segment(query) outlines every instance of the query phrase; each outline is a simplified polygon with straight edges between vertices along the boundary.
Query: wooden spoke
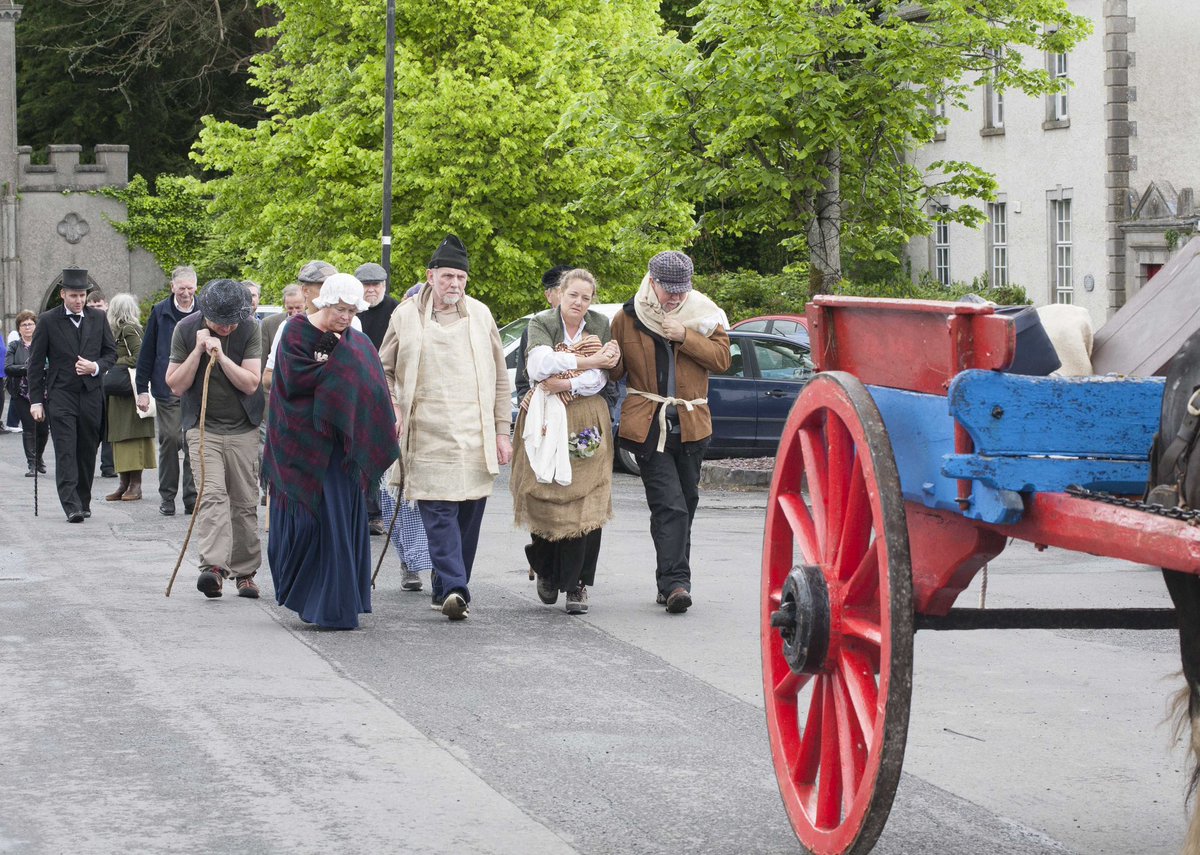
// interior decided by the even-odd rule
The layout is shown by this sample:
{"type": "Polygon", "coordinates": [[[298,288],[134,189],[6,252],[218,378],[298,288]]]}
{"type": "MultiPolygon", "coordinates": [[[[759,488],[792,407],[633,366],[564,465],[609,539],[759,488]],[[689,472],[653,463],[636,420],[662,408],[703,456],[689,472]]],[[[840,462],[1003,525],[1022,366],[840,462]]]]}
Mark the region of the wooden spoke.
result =
{"type": "Polygon", "coordinates": [[[836,670],[831,679],[834,689],[834,698],[837,720],[839,751],[840,772],[843,783],[843,814],[849,814],[852,808],[854,797],[861,783],[866,756],[866,744],[861,731],[857,712],[854,708],[846,685],[836,670]]]}
{"type": "Polygon", "coordinates": [[[842,682],[846,688],[847,694],[865,744],[870,745],[874,737],[878,707],[878,687],[875,681],[874,670],[871,664],[860,652],[847,648],[843,648],[839,663],[839,674],[842,682]]]}
{"type": "Polygon", "coordinates": [[[873,528],[868,494],[865,485],[861,459],[855,456],[849,479],[849,491],[837,554],[836,565],[839,569],[839,577],[846,582],[858,567],[869,545],[873,528]]]}
{"type": "Polygon", "coordinates": [[[817,538],[817,529],[810,511],[799,495],[791,494],[778,496],[778,503],[791,529],[796,544],[799,548],[804,561],[810,564],[818,564],[820,560],[820,548],[817,538]]]}
{"type": "Polygon", "coordinates": [[[881,646],[882,642],[881,626],[878,622],[859,614],[852,614],[848,610],[843,616],[843,630],[845,635],[852,638],[862,639],[877,648],[881,646]]]}
{"type": "Polygon", "coordinates": [[[816,532],[816,542],[818,546],[818,559],[815,563],[824,563],[827,558],[826,550],[828,529],[826,492],[828,479],[825,454],[822,444],[823,438],[816,428],[806,427],[801,429],[799,437],[816,532]]]}
{"type": "Polygon", "coordinates": [[[796,702],[798,694],[812,680],[812,675],[804,674],[798,674],[788,669],[775,684],[773,694],[778,700],[796,702]]]}
{"type": "Polygon", "coordinates": [[[836,827],[841,821],[841,806],[842,780],[839,759],[840,750],[832,681],[824,677],[821,681],[822,700],[823,737],[820,758],[820,777],[817,803],[816,820],[818,827],[829,828],[836,827]]]}
{"type": "Polygon", "coordinates": [[[879,583],[879,550],[881,542],[877,540],[865,553],[846,586],[843,596],[843,600],[847,605],[856,604],[875,597],[879,583]]]}
{"type": "Polygon", "coordinates": [[[821,754],[822,737],[823,689],[823,680],[818,679],[814,684],[812,697],[805,726],[800,735],[800,745],[793,771],[794,779],[797,783],[812,784],[816,782],[821,754]]]}
{"type": "Polygon", "coordinates": [[[826,491],[825,500],[828,510],[826,517],[827,533],[825,542],[828,546],[827,560],[834,565],[837,561],[837,549],[840,544],[845,518],[845,511],[851,486],[849,482],[852,465],[855,459],[853,441],[841,419],[828,419],[826,425],[826,491]]]}

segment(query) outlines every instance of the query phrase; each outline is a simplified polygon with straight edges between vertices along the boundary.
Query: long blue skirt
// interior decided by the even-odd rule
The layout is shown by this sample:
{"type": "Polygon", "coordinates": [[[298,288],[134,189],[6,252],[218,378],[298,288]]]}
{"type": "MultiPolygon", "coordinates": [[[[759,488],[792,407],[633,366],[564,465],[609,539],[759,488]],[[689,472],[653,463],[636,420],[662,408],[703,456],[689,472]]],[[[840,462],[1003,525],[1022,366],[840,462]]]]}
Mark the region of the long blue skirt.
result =
{"type": "Polygon", "coordinates": [[[293,610],[306,622],[333,629],[353,629],[358,627],[358,615],[371,612],[371,556],[366,505],[363,491],[351,480],[342,467],[343,454],[340,448],[335,448],[323,482],[323,493],[316,518],[301,504],[272,496],[270,515],[271,526],[267,550],[277,603],[293,610]]]}

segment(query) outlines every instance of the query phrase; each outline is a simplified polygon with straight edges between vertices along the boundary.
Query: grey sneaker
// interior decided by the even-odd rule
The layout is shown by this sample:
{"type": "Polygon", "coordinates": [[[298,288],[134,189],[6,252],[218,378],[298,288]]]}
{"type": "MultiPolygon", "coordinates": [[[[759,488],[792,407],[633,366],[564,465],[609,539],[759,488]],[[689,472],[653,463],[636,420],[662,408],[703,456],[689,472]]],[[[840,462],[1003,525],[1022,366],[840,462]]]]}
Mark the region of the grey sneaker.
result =
{"type": "Polygon", "coordinates": [[[588,599],[585,585],[580,584],[576,590],[567,592],[565,605],[565,609],[568,614],[586,614],[588,611],[588,599]]]}
{"type": "Polygon", "coordinates": [[[422,581],[418,573],[403,567],[402,572],[401,589],[407,591],[421,591],[423,587],[422,581]]]}
{"type": "Polygon", "coordinates": [[[452,621],[459,621],[469,617],[469,607],[464,597],[455,591],[446,596],[441,609],[442,613],[452,621]]]}

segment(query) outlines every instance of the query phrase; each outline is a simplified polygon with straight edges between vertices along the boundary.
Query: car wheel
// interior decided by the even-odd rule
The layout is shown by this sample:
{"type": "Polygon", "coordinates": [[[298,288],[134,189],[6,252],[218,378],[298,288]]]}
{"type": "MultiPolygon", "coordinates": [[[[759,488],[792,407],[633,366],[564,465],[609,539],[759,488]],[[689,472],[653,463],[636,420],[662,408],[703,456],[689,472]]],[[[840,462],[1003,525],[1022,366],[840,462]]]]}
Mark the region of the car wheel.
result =
{"type": "Polygon", "coordinates": [[[634,454],[625,448],[617,447],[615,458],[619,468],[624,471],[632,475],[640,475],[640,468],[634,454]]]}

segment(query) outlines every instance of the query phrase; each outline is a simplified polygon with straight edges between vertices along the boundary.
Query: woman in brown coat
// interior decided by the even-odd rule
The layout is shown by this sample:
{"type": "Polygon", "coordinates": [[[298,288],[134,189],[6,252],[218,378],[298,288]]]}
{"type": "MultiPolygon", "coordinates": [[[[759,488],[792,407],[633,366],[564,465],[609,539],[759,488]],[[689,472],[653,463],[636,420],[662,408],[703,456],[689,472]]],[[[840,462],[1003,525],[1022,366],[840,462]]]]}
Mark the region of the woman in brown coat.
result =
{"type": "MultiPolygon", "coordinates": [[[[107,501],[134,501],[142,499],[142,471],[156,466],[155,419],[138,417],[134,396],[108,395],[107,400],[107,428],[106,439],[113,445],[114,467],[121,478],[117,490],[105,497],[107,501]]],[[[143,330],[138,320],[139,314],[137,301],[131,294],[123,293],[115,296],[110,303],[107,315],[116,340],[117,352],[116,368],[122,370],[135,368],[141,347],[143,330]]]]}

